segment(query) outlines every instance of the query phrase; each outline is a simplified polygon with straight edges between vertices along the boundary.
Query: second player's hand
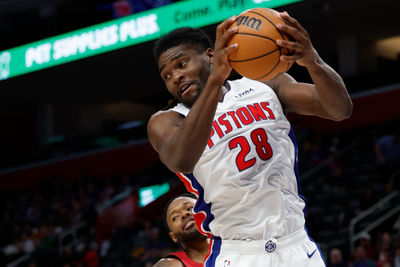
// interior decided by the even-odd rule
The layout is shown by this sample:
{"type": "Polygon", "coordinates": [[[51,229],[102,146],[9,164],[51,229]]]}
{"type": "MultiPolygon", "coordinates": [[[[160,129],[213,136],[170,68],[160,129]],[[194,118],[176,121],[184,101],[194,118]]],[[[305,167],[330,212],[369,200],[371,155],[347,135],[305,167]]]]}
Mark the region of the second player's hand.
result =
{"type": "Polygon", "coordinates": [[[211,74],[218,78],[223,82],[227,79],[229,75],[233,68],[230,66],[228,57],[230,53],[234,51],[238,48],[238,44],[236,43],[227,46],[227,43],[237,31],[239,29],[236,27],[229,28],[236,19],[235,15],[219,24],[216,31],[216,39],[214,47],[214,51],[213,66],[211,74]]]}
{"type": "Polygon", "coordinates": [[[280,13],[280,17],[283,19],[286,24],[278,24],[277,27],[283,32],[293,38],[293,40],[283,40],[281,39],[277,40],[277,44],[282,47],[288,48],[292,51],[291,55],[282,55],[280,59],[286,61],[295,62],[299,65],[306,67],[312,66],[312,65],[317,63],[319,59],[319,55],[313,46],[309,35],[307,31],[303,28],[297,20],[293,18],[285,11],[285,12],[280,13]]]}

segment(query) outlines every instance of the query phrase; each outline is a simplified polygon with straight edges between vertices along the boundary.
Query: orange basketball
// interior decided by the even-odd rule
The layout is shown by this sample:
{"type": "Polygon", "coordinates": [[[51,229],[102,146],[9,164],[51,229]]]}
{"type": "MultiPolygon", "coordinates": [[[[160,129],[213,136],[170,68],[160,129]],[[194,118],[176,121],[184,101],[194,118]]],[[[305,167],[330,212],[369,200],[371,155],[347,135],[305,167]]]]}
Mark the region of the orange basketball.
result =
{"type": "Polygon", "coordinates": [[[286,55],[289,53],[288,49],[280,47],[276,44],[276,39],[282,39],[289,40],[289,37],[283,34],[276,26],[279,23],[284,24],[284,21],[279,17],[279,13],[274,10],[266,8],[249,9],[241,13],[231,27],[238,26],[238,30],[228,43],[229,44],[238,43],[238,49],[229,55],[230,64],[239,74],[248,78],[260,81],[266,81],[271,79],[279,73],[288,71],[292,64],[288,62],[279,60],[281,55],[286,55]]]}

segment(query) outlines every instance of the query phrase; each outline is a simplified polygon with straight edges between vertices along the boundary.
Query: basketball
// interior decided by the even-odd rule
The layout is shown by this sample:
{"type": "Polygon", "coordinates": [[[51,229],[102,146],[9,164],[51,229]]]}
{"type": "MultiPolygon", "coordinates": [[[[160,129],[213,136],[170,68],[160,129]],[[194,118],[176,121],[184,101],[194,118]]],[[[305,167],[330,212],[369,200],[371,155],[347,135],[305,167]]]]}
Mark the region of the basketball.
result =
{"type": "Polygon", "coordinates": [[[237,26],[238,30],[230,40],[227,45],[238,43],[238,49],[231,53],[229,56],[230,63],[233,69],[241,75],[254,80],[263,81],[267,81],[273,78],[279,73],[288,71],[292,63],[280,60],[280,56],[290,54],[287,48],[279,47],[276,43],[277,39],[289,40],[289,37],[283,34],[276,26],[279,23],[284,24],[284,21],[279,17],[279,13],[273,9],[263,8],[249,9],[241,13],[231,27],[237,26]]]}

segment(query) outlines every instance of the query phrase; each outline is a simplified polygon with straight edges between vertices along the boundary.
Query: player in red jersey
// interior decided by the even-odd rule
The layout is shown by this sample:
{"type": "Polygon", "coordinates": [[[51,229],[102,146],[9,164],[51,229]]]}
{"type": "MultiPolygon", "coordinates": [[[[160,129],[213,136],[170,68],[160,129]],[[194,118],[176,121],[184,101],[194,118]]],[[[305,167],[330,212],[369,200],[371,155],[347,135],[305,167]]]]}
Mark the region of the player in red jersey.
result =
{"type": "Polygon", "coordinates": [[[166,266],[171,267],[201,267],[204,260],[207,255],[209,248],[209,242],[208,237],[200,233],[197,228],[193,217],[192,210],[197,199],[195,195],[190,193],[186,193],[170,199],[164,209],[163,215],[163,219],[165,227],[169,232],[170,237],[175,243],[179,243],[183,249],[182,251],[175,252],[160,260],[153,266],[158,267],[166,266]]]}

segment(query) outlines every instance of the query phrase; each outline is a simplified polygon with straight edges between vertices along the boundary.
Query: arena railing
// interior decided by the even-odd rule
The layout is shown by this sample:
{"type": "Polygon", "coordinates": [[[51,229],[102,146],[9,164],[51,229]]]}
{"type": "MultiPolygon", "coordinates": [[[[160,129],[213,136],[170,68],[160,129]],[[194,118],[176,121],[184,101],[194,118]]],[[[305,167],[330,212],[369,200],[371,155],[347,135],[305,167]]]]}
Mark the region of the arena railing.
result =
{"type": "Polygon", "coordinates": [[[367,232],[367,233],[371,231],[383,223],[394,215],[400,212],[400,192],[394,191],[366,210],[362,212],[351,220],[349,226],[349,234],[350,248],[353,252],[355,243],[361,236],[362,232],[367,232]],[[361,222],[364,218],[379,210],[386,210],[386,212],[378,217],[378,218],[370,222],[366,227],[355,233],[356,225],[361,222]]]}
{"type": "Polygon", "coordinates": [[[65,250],[74,246],[83,241],[83,239],[78,233],[79,230],[84,228],[84,227],[88,226],[88,222],[84,221],[75,225],[69,229],[61,233],[61,234],[58,240],[58,252],[60,257],[62,256],[65,250]],[[67,244],[64,244],[64,241],[69,237],[71,237],[71,239],[69,242],[65,242],[67,244]]]}

